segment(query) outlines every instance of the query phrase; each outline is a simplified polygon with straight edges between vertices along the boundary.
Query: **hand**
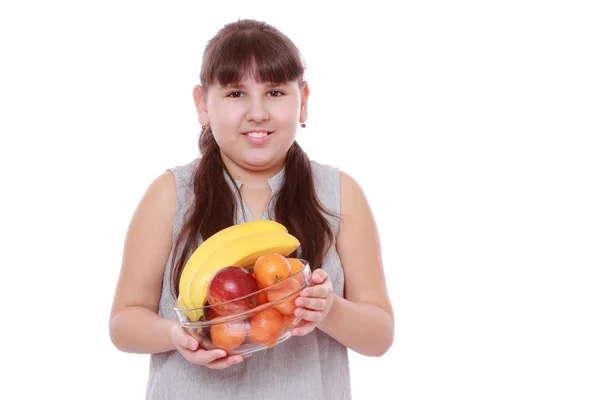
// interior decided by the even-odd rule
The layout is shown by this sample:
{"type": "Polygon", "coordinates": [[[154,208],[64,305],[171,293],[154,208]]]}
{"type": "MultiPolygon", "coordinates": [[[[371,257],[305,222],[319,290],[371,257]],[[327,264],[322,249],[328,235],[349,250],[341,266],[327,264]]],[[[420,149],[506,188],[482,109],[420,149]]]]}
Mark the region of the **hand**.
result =
{"type": "Polygon", "coordinates": [[[182,327],[178,324],[174,324],[171,330],[171,339],[177,350],[182,354],[185,359],[194,364],[205,366],[212,369],[223,369],[243,361],[244,357],[238,355],[226,357],[227,353],[223,350],[219,349],[211,350],[206,350],[200,346],[198,341],[193,337],[182,327]]]}
{"type": "Polygon", "coordinates": [[[334,294],[332,285],[327,273],[323,269],[318,269],[312,272],[312,286],[303,290],[295,302],[296,306],[300,308],[295,309],[294,314],[302,319],[298,326],[292,330],[292,335],[297,336],[303,336],[313,331],[325,318],[329,312],[332,306],[334,298],[334,294]]]}

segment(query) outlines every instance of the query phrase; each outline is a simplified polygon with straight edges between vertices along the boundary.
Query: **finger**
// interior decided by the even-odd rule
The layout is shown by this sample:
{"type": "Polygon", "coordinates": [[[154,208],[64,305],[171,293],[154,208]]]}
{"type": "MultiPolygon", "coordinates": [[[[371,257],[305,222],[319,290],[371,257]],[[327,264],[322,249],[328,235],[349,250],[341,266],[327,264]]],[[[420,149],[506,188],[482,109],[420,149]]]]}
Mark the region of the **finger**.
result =
{"type": "Polygon", "coordinates": [[[294,314],[304,320],[312,322],[320,321],[321,320],[323,315],[321,311],[314,311],[301,308],[297,308],[294,312],[294,314]]]}
{"type": "Polygon", "coordinates": [[[293,336],[303,336],[313,331],[316,326],[316,324],[305,321],[301,321],[301,323],[295,328],[291,332],[293,336]]]}
{"type": "Polygon", "coordinates": [[[244,359],[244,357],[238,355],[234,355],[236,356],[225,357],[218,359],[207,364],[206,366],[212,369],[223,369],[242,362],[244,359]]]}
{"type": "Polygon", "coordinates": [[[317,283],[318,284],[322,283],[327,279],[328,275],[325,271],[321,269],[317,269],[317,270],[313,272],[312,279],[313,283],[317,283]]]}
{"type": "Polygon", "coordinates": [[[195,352],[191,352],[187,354],[187,359],[196,364],[203,365],[207,365],[219,359],[224,358],[228,355],[224,350],[216,349],[214,350],[200,350],[195,352]]]}
{"type": "Polygon", "coordinates": [[[304,298],[298,297],[295,302],[296,306],[319,311],[324,310],[326,306],[326,300],[322,298],[304,298]]]}
{"type": "Polygon", "coordinates": [[[327,286],[321,285],[317,285],[319,286],[316,286],[304,289],[301,293],[301,297],[318,298],[327,298],[330,293],[330,288],[327,286]]]}
{"type": "Polygon", "coordinates": [[[174,334],[175,342],[183,348],[193,351],[197,349],[200,343],[193,337],[181,326],[174,327],[174,334]]]}

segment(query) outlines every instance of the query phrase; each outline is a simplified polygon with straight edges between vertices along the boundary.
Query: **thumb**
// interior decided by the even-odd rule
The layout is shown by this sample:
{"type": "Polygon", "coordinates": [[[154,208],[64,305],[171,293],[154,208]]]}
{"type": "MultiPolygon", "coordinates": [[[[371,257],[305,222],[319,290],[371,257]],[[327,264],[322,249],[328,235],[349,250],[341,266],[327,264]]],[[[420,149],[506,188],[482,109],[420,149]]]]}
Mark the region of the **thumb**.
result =
{"type": "Polygon", "coordinates": [[[185,348],[193,351],[197,349],[199,344],[197,340],[190,335],[183,327],[179,326],[173,326],[173,335],[176,343],[185,348]]]}
{"type": "Polygon", "coordinates": [[[328,276],[326,272],[324,270],[320,269],[319,269],[315,271],[314,271],[312,279],[316,282],[314,283],[322,283],[326,280],[328,276]]]}

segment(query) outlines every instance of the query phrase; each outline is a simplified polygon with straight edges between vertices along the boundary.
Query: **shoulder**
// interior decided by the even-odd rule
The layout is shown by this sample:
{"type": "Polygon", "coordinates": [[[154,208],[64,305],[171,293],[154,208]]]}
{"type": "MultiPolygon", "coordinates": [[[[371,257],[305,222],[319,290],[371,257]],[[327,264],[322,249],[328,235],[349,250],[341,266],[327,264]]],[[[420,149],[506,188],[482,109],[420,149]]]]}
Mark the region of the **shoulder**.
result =
{"type": "Polygon", "coordinates": [[[347,172],[338,167],[311,160],[311,168],[315,182],[319,186],[330,188],[340,191],[340,197],[352,198],[355,196],[364,196],[363,190],[357,180],[347,172]]]}
{"type": "Polygon", "coordinates": [[[200,158],[195,158],[189,162],[168,168],[166,172],[171,174],[174,181],[178,204],[179,206],[183,206],[191,199],[193,192],[193,178],[199,164],[200,158]]]}
{"type": "Polygon", "coordinates": [[[142,199],[142,205],[146,205],[146,207],[154,210],[161,209],[166,213],[169,213],[174,208],[177,198],[177,186],[176,181],[172,173],[166,171],[159,175],[150,183],[145,192],[142,199]]]}
{"type": "Polygon", "coordinates": [[[340,171],[337,167],[321,163],[314,160],[310,161],[312,175],[315,189],[318,196],[323,203],[335,213],[339,213],[340,185],[340,171]]]}
{"type": "Polygon", "coordinates": [[[343,171],[340,171],[340,187],[342,196],[347,197],[353,197],[357,196],[364,197],[364,192],[361,186],[357,180],[351,175],[347,172],[343,171]]]}
{"type": "Polygon", "coordinates": [[[325,163],[323,163],[313,159],[310,159],[311,168],[316,171],[323,172],[332,172],[339,171],[339,168],[336,167],[325,163]]]}
{"type": "Polygon", "coordinates": [[[365,193],[359,182],[350,174],[344,171],[340,171],[340,212],[342,215],[342,221],[344,221],[344,216],[348,217],[347,220],[353,220],[355,216],[359,216],[359,219],[371,214],[370,206],[365,193]]]}
{"type": "Polygon", "coordinates": [[[192,178],[199,164],[200,158],[195,158],[189,162],[171,167],[167,169],[173,176],[178,187],[191,184],[192,178]]]}
{"type": "Polygon", "coordinates": [[[311,160],[311,167],[316,190],[320,200],[340,219],[331,219],[336,233],[342,231],[350,229],[361,229],[374,222],[371,208],[364,191],[358,180],[349,173],[337,167],[311,160]]]}
{"type": "Polygon", "coordinates": [[[149,208],[153,208],[155,212],[159,209],[164,210],[165,214],[171,214],[177,205],[182,199],[182,193],[186,193],[191,190],[192,177],[199,159],[195,159],[189,162],[168,168],[151,182],[147,188],[142,199],[142,204],[149,208]]]}
{"type": "Polygon", "coordinates": [[[356,179],[348,173],[335,166],[329,165],[311,159],[311,167],[316,185],[321,187],[335,190],[339,190],[341,198],[351,199],[357,196],[361,197],[365,197],[362,188],[356,179]]]}
{"type": "MultiPolygon", "coordinates": [[[[365,264],[363,262],[361,266],[353,261],[357,260],[366,255],[370,255],[371,259],[380,259],[379,241],[376,223],[373,212],[366,195],[363,189],[356,179],[347,172],[341,171],[340,176],[341,185],[340,186],[341,197],[340,206],[340,230],[337,244],[337,248],[344,265],[345,270],[360,268],[365,264]]],[[[363,261],[367,262],[367,258],[363,261]]]]}
{"type": "Polygon", "coordinates": [[[339,188],[340,172],[339,168],[313,160],[311,160],[310,163],[313,179],[317,187],[330,188],[339,188]]]}

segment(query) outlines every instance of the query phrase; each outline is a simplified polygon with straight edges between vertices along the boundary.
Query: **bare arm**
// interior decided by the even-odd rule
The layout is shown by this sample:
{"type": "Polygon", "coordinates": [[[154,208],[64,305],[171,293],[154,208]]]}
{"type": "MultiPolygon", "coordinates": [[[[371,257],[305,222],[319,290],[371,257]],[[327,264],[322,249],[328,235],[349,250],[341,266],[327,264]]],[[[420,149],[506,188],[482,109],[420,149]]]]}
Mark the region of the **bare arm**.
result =
{"type": "Polygon", "coordinates": [[[341,219],[336,248],[341,260],[345,276],[345,298],[334,295],[333,303],[329,312],[318,328],[346,346],[363,355],[374,356],[383,355],[392,345],[394,334],[394,316],[386,285],[382,262],[379,237],[375,221],[366,197],[357,182],[345,173],[341,173],[341,219]]]}
{"type": "Polygon", "coordinates": [[[173,176],[169,171],[156,179],[149,187],[133,215],[126,237],[122,265],[111,312],[109,328],[112,342],[121,351],[133,353],[159,353],[176,349],[188,362],[214,369],[222,369],[243,361],[242,356],[227,356],[225,351],[219,349],[207,350],[200,347],[198,341],[191,336],[175,321],[159,317],[157,313],[161,296],[164,271],[171,250],[176,206],[176,184],[173,176]]]}
{"type": "Polygon", "coordinates": [[[171,173],[167,172],[158,177],[148,188],[133,215],[125,240],[121,270],[117,285],[110,317],[109,331],[112,342],[120,350],[133,353],[157,353],[175,349],[169,334],[175,322],[158,316],[157,312],[161,294],[163,274],[171,250],[176,201],[176,186],[174,178],[171,173]]]}

